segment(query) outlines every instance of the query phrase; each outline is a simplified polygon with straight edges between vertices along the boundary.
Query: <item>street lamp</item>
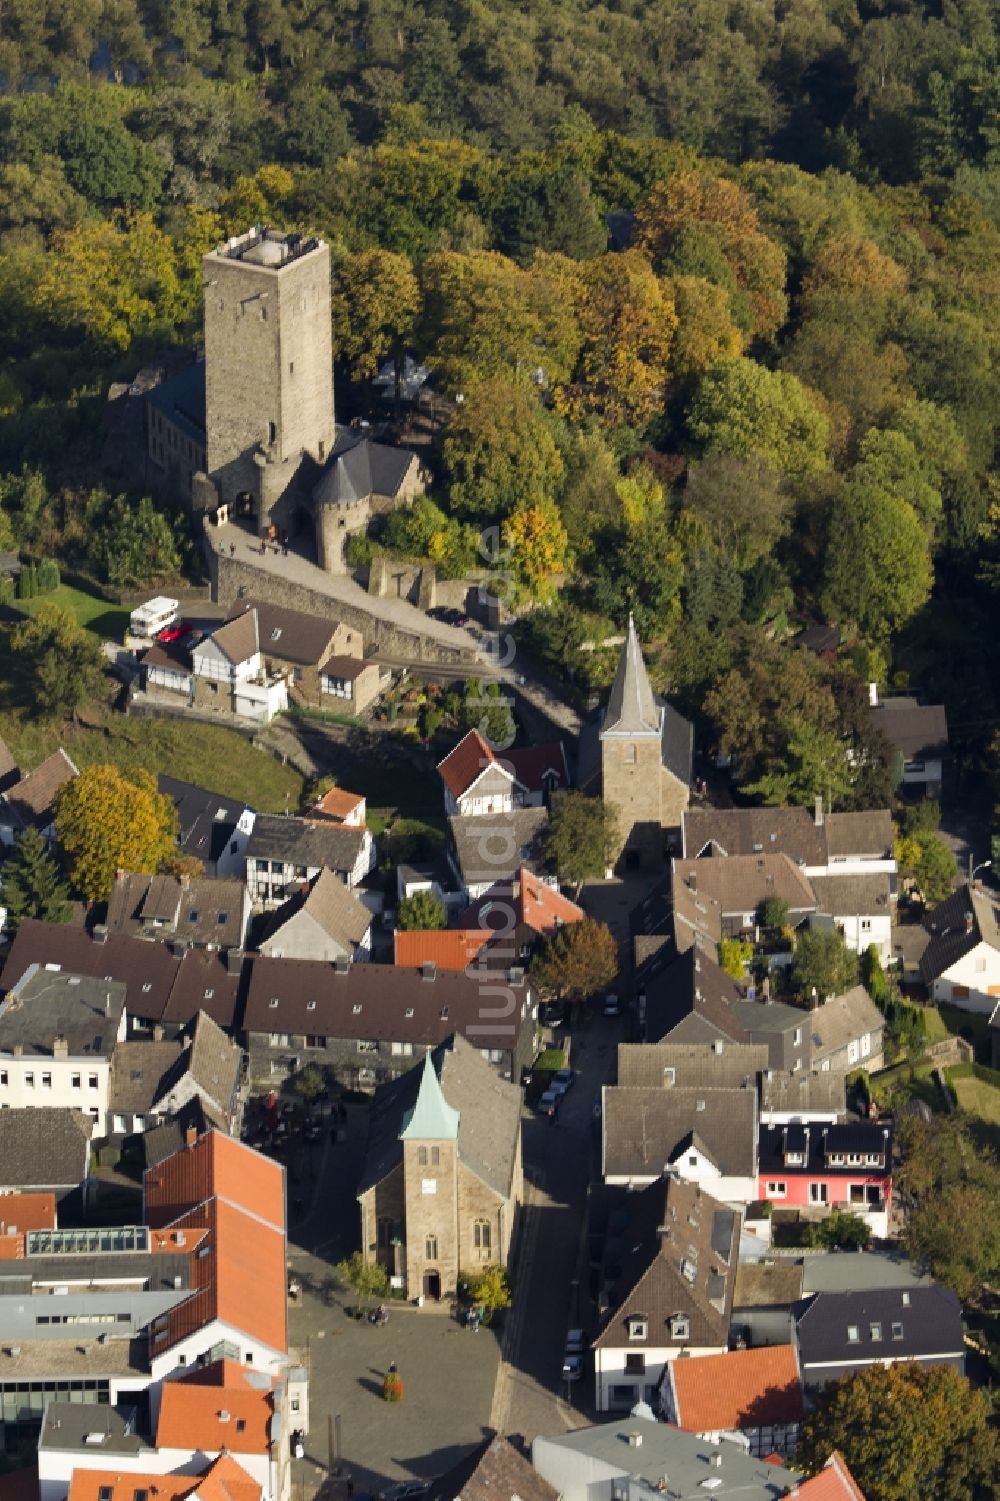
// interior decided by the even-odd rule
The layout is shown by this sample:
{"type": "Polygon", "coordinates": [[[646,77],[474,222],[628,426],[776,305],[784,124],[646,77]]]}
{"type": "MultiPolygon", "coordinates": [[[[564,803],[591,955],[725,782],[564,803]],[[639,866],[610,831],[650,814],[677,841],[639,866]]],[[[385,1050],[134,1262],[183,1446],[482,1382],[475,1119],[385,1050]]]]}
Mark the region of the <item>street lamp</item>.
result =
{"type": "Polygon", "coordinates": [[[981,870],[991,868],[993,862],[989,859],[981,862],[973,868],[972,865],[972,856],[970,853],[969,862],[970,866],[969,879],[969,884],[972,885],[975,879],[976,874],[981,870]]]}

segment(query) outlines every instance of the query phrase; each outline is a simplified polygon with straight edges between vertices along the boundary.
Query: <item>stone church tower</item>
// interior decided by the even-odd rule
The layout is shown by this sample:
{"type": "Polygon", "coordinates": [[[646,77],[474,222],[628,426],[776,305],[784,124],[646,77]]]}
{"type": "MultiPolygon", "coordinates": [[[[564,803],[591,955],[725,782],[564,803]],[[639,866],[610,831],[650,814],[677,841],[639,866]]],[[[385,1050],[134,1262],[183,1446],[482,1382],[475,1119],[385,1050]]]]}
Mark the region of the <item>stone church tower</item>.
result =
{"type": "Polygon", "coordinates": [[[413,1109],[399,1134],[403,1152],[406,1288],[434,1299],[457,1287],[460,1249],[458,1146],[460,1112],[446,1102],[430,1053],[425,1056],[418,1096],[413,1109]]]}
{"type": "Polygon", "coordinates": [[[257,229],[232,239],[203,257],[206,397],[206,465],[220,503],[251,510],[261,534],[271,525],[297,531],[315,473],[308,459],[322,465],[330,456],[335,439],[329,247],[318,239],[257,229]]]}
{"type": "Polygon", "coordinates": [[[602,797],[618,809],[620,845],[616,864],[625,869],[657,869],[663,864],[666,831],[679,829],[682,812],[689,800],[693,745],[692,725],[668,705],[659,703],[652,689],[631,614],[626,637],[599,732],[602,797]]]}

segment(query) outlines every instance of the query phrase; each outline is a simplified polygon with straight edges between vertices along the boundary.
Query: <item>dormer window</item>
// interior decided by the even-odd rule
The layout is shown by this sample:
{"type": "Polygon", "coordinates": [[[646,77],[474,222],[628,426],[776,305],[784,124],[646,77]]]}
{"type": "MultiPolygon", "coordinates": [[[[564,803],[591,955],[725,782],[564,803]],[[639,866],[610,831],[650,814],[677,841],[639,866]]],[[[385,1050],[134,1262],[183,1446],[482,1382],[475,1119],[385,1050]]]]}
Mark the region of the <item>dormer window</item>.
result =
{"type": "Polygon", "coordinates": [[[362,1013],[362,1005],[359,1003],[353,1005],[353,1014],[357,1015],[362,1013]]]}
{"type": "Polygon", "coordinates": [[[271,997],[269,1003],[269,1009],[277,1009],[279,1005],[279,998],[275,997],[271,997]]]}
{"type": "Polygon", "coordinates": [[[312,1011],[316,1009],[316,1000],[308,1000],[306,1009],[309,1011],[312,1011]]]}
{"type": "Polygon", "coordinates": [[[633,1315],[628,1317],[626,1322],[629,1340],[645,1340],[648,1336],[648,1318],[644,1315],[633,1315]]]}
{"type": "Polygon", "coordinates": [[[669,1319],[670,1338],[676,1341],[687,1341],[690,1336],[690,1323],[687,1314],[677,1313],[669,1319]]]}

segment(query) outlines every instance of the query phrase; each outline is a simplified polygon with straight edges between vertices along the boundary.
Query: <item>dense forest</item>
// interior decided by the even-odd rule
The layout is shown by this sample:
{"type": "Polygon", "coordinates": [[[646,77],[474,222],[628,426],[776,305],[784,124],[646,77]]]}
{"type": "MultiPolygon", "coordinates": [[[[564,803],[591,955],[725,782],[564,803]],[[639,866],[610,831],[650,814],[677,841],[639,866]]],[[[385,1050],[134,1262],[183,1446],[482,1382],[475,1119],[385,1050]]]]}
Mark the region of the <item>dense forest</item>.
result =
{"type": "Polygon", "coordinates": [[[885,801],[893,789],[892,757],[867,726],[869,680],[945,700],[966,789],[1000,780],[995,614],[1000,575],[1000,499],[993,476],[1000,326],[1000,5],[990,1],[628,0],[615,8],[563,0],[456,5],[248,0],[5,0],[0,23],[0,475],[0,546],[80,561],[107,579],[117,556],[179,558],[162,518],[99,493],[100,412],[109,382],[200,333],[200,254],[222,236],[259,221],[322,233],[333,246],[337,377],[364,389],[381,361],[409,350],[428,364],[451,412],[437,436],[432,495],[391,523],[380,544],[461,573],[475,561],[483,523],[499,525],[526,644],[584,693],[606,681],[608,654],[586,648],[634,612],[662,685],[698,723],[700,740],[733,755],[746,793],[775,802],[826,793],[839,807],[885,801]],[[804,624],[835,624],[842,646],[823,658],[789,644],[804,624]]]}

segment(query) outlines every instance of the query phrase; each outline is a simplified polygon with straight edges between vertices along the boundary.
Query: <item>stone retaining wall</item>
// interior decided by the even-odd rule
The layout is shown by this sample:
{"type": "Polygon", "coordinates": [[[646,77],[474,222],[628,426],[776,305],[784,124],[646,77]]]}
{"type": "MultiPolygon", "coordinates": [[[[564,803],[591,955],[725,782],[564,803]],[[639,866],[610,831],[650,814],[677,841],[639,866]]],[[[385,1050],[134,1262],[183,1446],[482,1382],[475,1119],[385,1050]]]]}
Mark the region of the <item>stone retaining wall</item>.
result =
{"type": "Polygon", "coordinates": [[[230,606],[243,595],[333,620],[341,620],[363,635],[365,653],[400,658],[414,661],[460,666],[476,664],[475,649],[451,647],[417,631],[398,626],[380,614],[378,600],[373,598],[370,606],[348,603],[307,586],[254,567],[252,563],[214,553],[211,559],[213,578],[213,597],[219,604],[230,606]]]}

